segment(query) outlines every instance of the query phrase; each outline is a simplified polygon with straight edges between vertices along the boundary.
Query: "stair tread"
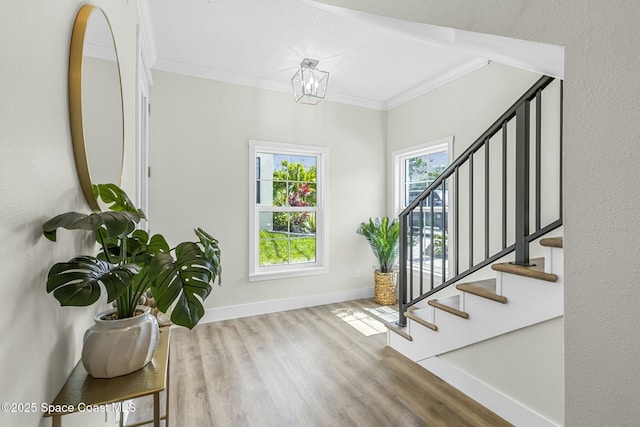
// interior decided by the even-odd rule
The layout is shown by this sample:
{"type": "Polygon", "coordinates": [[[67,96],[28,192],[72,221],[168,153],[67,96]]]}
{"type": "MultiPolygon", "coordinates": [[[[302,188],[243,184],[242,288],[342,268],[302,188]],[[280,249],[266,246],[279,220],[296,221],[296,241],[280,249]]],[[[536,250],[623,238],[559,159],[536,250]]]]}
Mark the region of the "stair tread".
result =
{"type": "Polygon", "coordinates": [[[534,278],[551,282],[557,282],[558,276],[554,274],[544,272],[544,258],[536,258],[529,261],[534,265],[532,266],[522,266],[509,263],[496,263],[491,266],[492,270],[534,278]]]}
{"type": "Polygon", "coordinates": [[[427,318],[430,318],[432,307],[423,307],[425,308],[420,308],[409,310],[404,314],[407,318],[411,319],[424,326],[435,331],[439,330],[436,325],[427,320],[427,318]]]}
{"type": "Polygon", "coordinates": [[[563,237],[551,237],[547,238],[544,238],[540,240],[540,245],[547,247],[562,248],[563,248],[563,237]]]}
{"type": "Polygon", "coordinates": [[[405,327],[402,327],[397,324],[397,322],[386,322],[385,325],[389,330],[394,332],[401,336],[409,341],[413,341],[411,335],[406,331],[409,330],[405,327]]]}
{"type": "Polygon", "coordinates": [[[460,317],[467,319],[469,318],[469,314],[465,312],[460,309],[461,303],[461,298],[459,294],[454,296],[448,297],[440,299],[429,300],[428,304],[432,306],[440,309],[460,317]]]}
{"type": "Polygon", "coordinates": [[[496,293],[496,279],[489,279],[485,280],[482,280],[458,284],[456,287],[459,290],[495,301],[502,303],[507,303],[507,298],[503,296],[496,293]]]}

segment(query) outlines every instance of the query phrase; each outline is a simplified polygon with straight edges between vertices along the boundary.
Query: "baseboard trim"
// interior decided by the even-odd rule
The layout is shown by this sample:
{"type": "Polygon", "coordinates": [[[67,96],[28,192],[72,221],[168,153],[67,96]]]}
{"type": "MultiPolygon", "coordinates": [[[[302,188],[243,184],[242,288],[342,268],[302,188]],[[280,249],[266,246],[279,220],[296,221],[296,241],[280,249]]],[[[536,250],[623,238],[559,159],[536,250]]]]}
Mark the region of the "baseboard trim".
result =
{"type": "Polygon", "coordinates": [[[417,362],[423,367],[436,375],[448,383],[511,423],[518,426],[539,427],[560,427],[561,425],[554,422],[537,413],[506,395],[482,382],[451,364],[436,356],[417,362]]]}
{"type": "Polygon", "coordinates": [[[263,301],[252,303],[229,306],[219,307],[207,309],[204,316],[199,323],[207,323],[225,320],[252,316],[296,309],[365,298],[370,298],[374,296],[374,287],[367,287],[361,288],[322,294],[307,295],[283,299],[263,301]]]}

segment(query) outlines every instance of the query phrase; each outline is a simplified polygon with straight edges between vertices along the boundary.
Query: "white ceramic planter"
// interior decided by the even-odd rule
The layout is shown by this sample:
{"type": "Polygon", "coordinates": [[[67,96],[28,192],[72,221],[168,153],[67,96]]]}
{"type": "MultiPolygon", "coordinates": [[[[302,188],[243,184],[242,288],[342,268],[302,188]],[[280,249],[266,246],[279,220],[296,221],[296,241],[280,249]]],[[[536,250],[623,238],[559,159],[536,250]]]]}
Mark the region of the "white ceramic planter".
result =
{"type": "Polygon", "coordinates": [[[112,320],[103,320],[104,317],[117,311],[113,309],[100,313],[94,319],[95,323],[85,333],[82,354],[82,362],[87,372],[95,378],[109,378],[128,374],[142,368],[151,360],[157,347],[159,335],[159,327],[156,319],[150,312],[150,307],[138,306],[138,310],[143,310],[143,314],[131,318],[112,320]]]}

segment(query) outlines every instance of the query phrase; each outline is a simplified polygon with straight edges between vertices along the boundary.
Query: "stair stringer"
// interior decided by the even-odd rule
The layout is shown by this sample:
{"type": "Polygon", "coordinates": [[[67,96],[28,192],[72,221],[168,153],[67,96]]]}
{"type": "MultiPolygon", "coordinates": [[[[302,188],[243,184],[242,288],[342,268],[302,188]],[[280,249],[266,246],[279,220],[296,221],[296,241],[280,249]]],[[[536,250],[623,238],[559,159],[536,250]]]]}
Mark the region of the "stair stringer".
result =
{"type": "Polygon", "coordinates": [[[388,331],[388,342],[390,346],[415,362],[423,360],[510,332],[562,316],[564,312],[564,298],[562,249],[548,248],[545,265],[550,264],[549,271],[559,276],[557,282],[547,282],[542,280],[501,272],[496,272],[498,294],[507,296],[507,303],[503,304],[462,291],[463,304],[462,309],[469,314],[469,319],[464,319],[441,310],[435,310],[433,321],[439,331],[433,331],[408,318],[406,331],[413,339],[409,341],[392,331],[388,331]]]}

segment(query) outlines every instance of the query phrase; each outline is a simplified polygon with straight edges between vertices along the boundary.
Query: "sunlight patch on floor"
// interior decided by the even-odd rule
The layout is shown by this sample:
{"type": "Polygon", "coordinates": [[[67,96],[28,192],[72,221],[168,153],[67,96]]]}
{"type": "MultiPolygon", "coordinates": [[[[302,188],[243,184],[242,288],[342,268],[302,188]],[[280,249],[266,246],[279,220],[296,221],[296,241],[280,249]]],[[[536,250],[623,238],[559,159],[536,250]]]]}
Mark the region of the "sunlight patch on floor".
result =
{"type": "Polygon", "coordinates": [[[356,309],[345,308],[341,309],[333,310],[332,313],[357,330],[365,336],[369,336],[385,332],[386,328],[383,323],[373,318],[366,313],[356,309]]]}
{"type": "Polygon", "coordinates": [[[366,311],[383,320],[386,322],[394,322],[398,320],[398,310],[394,307],[384,306],[377,307],[365,308],[366,311]]]}
{"type": "MultiPolygon", "coordinates": [[[[365,312],[357,309],[349,308],[345,308],[341,309],[333,310],[332,313],[357,330],[365,336],[369,336],[385,332],[387,329],[383,323],[365,312]]],[[[381,318],[386,321],[388,317],[390,322],[397,319],[397,311],[387,307],[377,307],[375,308],[366,308],[364,309],[372,314],[381,318]],[[393,318],[391,315],[393,311],[393,318]]]]}

